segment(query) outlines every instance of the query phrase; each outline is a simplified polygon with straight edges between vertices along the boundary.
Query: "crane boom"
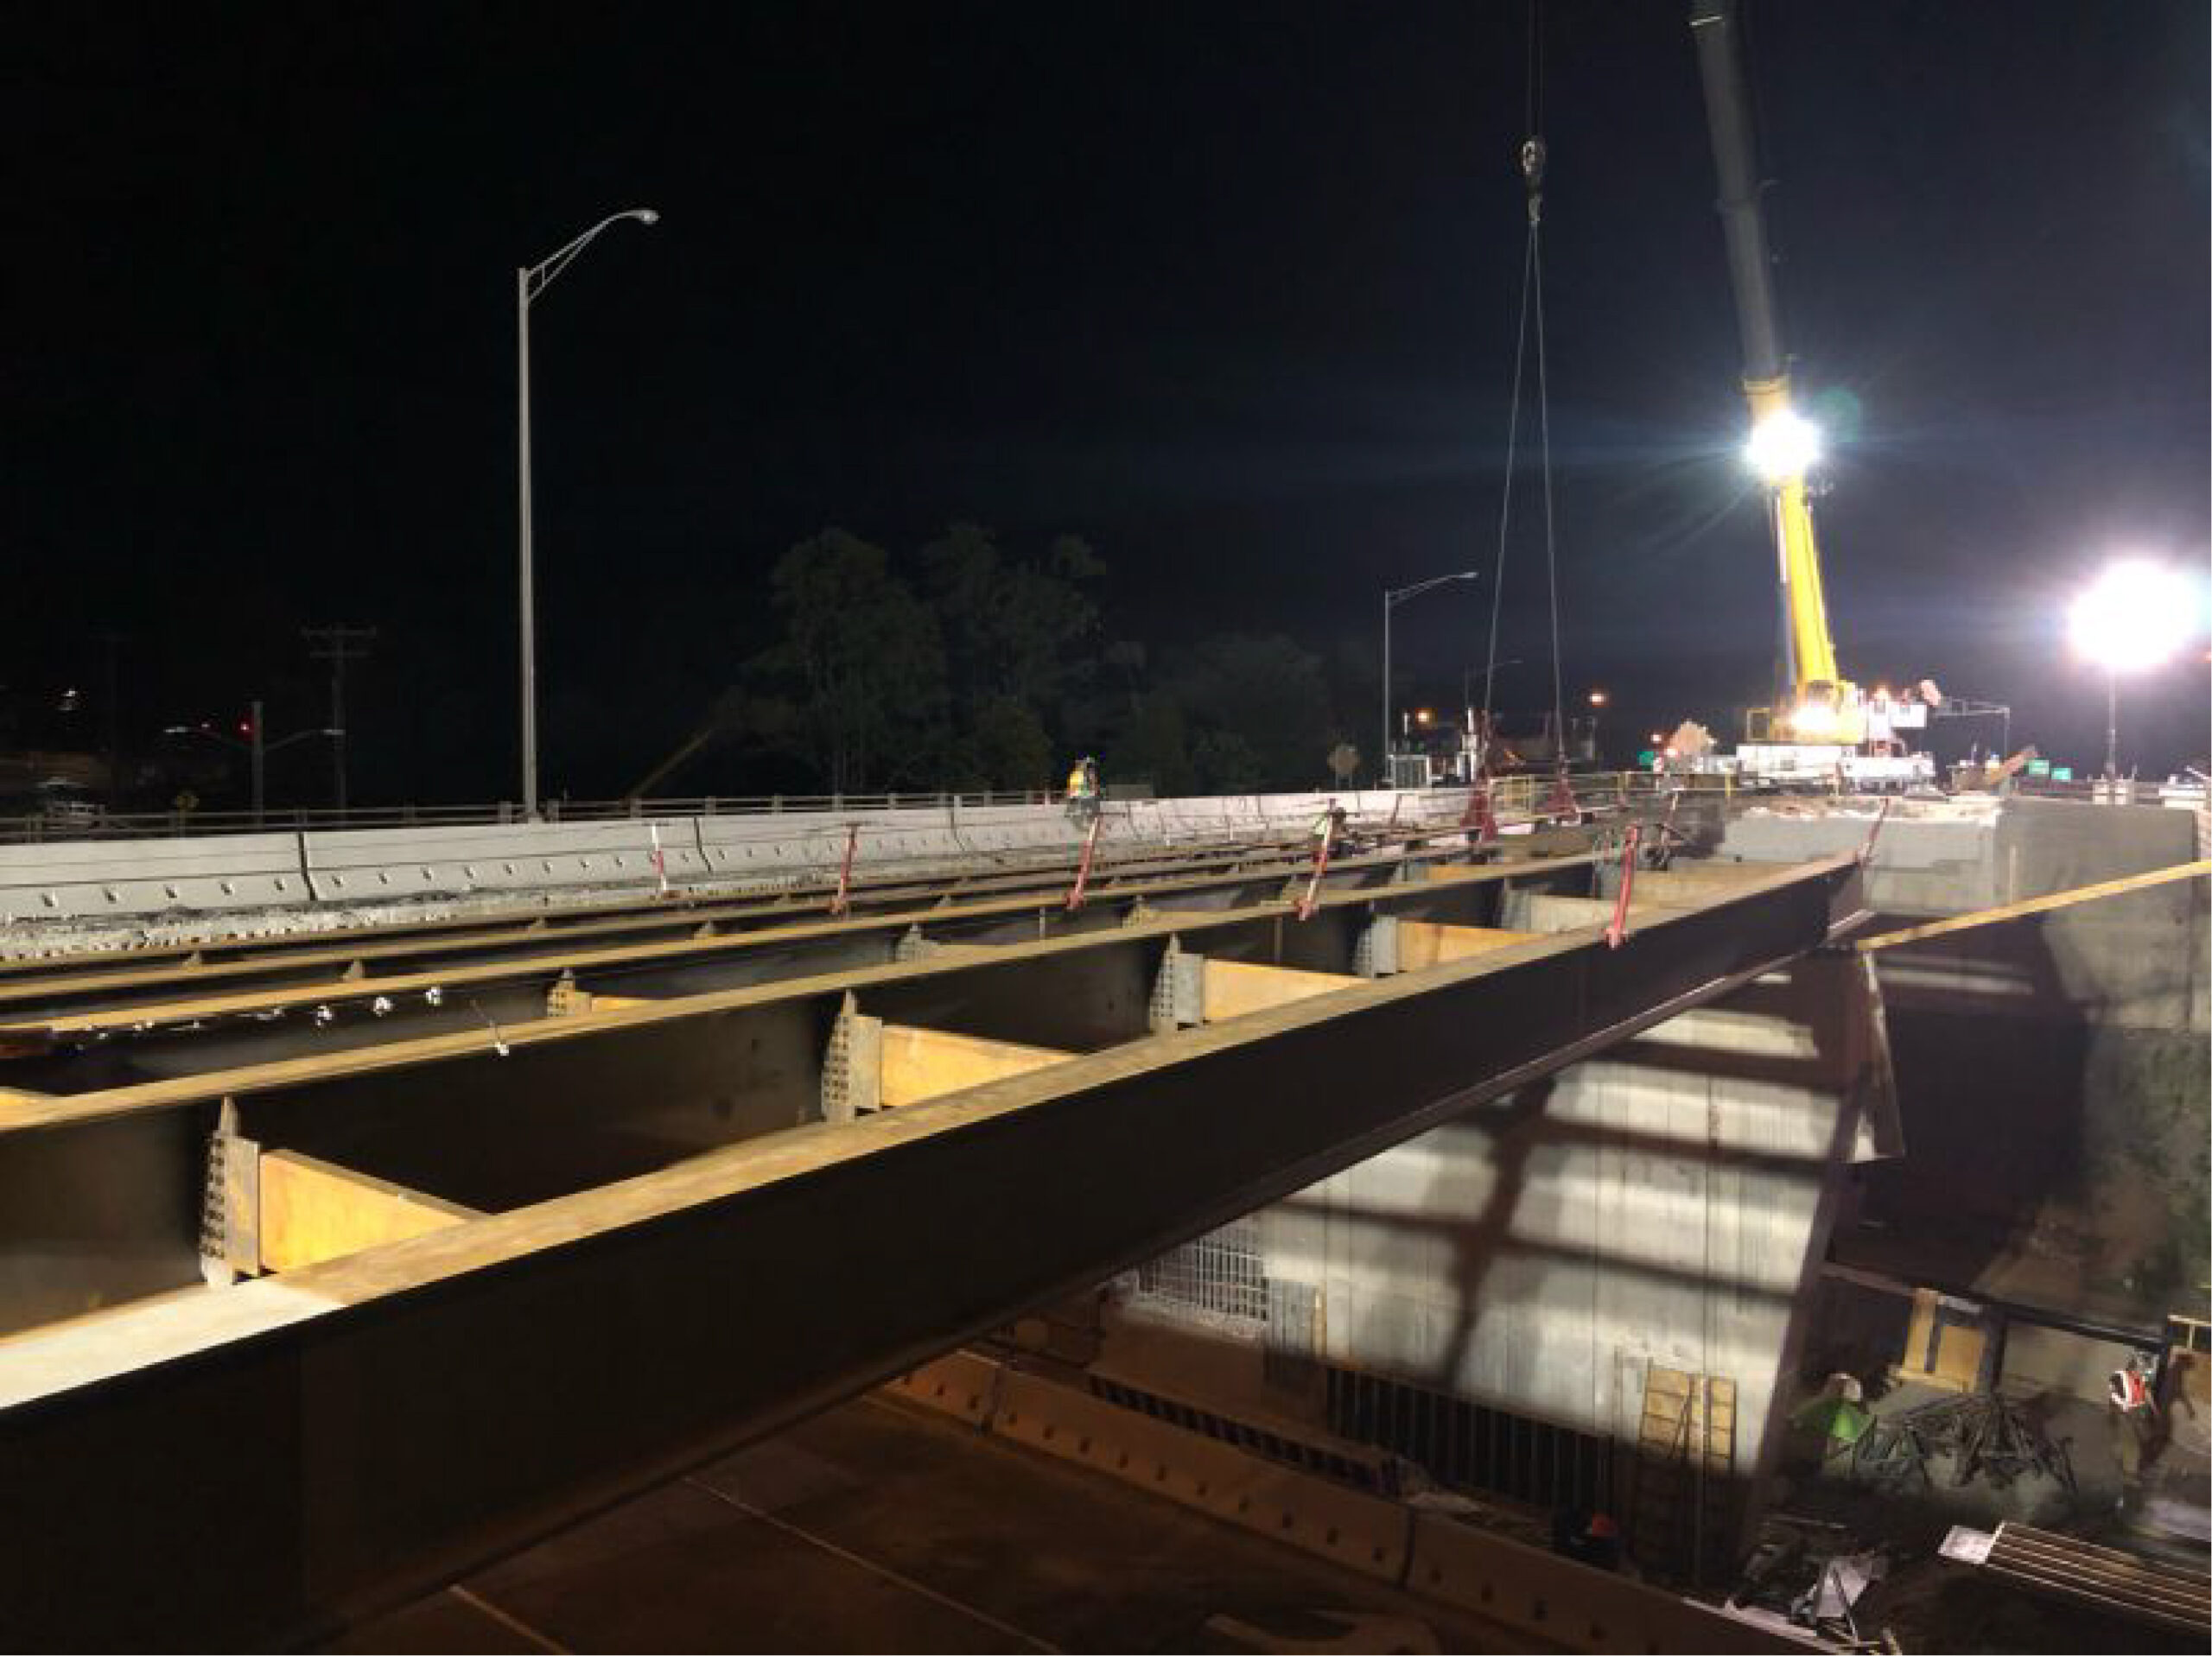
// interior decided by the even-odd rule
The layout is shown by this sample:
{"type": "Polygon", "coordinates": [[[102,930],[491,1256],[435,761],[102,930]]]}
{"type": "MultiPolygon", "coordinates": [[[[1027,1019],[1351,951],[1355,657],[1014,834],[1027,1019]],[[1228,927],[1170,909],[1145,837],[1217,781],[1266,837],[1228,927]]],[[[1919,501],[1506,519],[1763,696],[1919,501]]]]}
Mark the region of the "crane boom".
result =
{"type": "Polygon", "coordinates": [[[1691,19],[1719,188],[1719,199],[1743,349],[1743,386],[1752,419],[1754,454],[1770,488],[1770,512],[1777,549],[1784,616],[1785,670],[1793,700],[1786,715],[1802,737],[1855,745],[1866,728],[1857,688],[1840,677],[1828,621],[1805,473],[1812,460],[1809,427],[1792,411],[1789,376],[1781,341],[1734,0],[1692,0],[1691,19]]]}

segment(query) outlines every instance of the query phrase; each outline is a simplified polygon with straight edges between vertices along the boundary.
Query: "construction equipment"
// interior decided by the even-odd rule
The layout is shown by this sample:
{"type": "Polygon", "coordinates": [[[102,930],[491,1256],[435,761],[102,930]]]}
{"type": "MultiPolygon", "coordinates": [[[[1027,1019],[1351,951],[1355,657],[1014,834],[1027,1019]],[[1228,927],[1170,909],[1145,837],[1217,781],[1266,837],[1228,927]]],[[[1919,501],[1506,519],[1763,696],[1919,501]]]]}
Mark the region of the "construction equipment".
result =
{"type": "Polygon", "coordinates": [[[1934,1487],[1931,1460],[1948,1460],[1951,1485],[1962,1488],[1980,1475],[1999,1489],[2024,1476],[2053,1478],[2071,1494],[2077,1488],[2066,1441],[2053,1442],[2027,1412],[1996,1393],[1985,1392],[1936,1400],[1898,1416],[1877,1420],[1857,1441],[1853,1450],[1853,1471],[1861,1480],[1896,1488],[1916,1482],[1923,1490],[1934,1487]]]}
{"type": "Polygon", "coordinates": [[[1885,687],[1869,695],[1841,674],[1830,629],[1811,506],[1809,473],[1820,457],[1819,429],[1796,409],[1777,315],[1735,0],[1692,0],[1691,18],[1719,187],[1719,203],[1743,349],[1743,385],[1753,422],[1746,454],[1767,486],[1781,590],[1783,702],[1747,713],[1744,740],[1734,754],[1714,756],[1699,766],[1781,780],[1841,778],[1861,786],[1901,785],[1934,780],[1932,760],[1900,751],[1903,732],[1923,727],[1942,695],[1927,683],[1893,697],[1885,687]]]}

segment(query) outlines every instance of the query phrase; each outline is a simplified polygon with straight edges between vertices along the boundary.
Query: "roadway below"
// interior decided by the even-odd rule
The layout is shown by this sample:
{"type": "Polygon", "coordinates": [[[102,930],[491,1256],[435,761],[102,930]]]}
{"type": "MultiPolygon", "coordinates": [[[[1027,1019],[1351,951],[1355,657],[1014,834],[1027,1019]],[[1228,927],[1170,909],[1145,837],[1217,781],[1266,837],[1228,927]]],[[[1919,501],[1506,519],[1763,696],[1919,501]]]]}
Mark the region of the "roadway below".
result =
{"type": "Polygon", "coordinates": [[[867,1396],[637,1497],[398,1611],[354,1627],[327,1649],[348,1652],[836,1651],[1503,1651],[1537,1648],[1528,1638],[1034,1453],[877,1396],[867,1396]]]}

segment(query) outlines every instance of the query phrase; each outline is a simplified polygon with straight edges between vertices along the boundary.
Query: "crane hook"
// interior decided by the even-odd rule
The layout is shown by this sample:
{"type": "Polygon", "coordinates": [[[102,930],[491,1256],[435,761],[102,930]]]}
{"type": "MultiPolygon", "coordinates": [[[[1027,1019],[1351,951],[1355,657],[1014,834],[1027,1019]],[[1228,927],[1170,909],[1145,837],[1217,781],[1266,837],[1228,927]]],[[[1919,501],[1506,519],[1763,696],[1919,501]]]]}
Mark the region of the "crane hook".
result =
{"type": "Polygon", "coordinates": [[[1540,221],[1543,179],[1547,156],[1546,144],[1540,136],[1532,136],[1525,141],[1519,151],[1520,167],[1528,189],[1529,221],[1532,225],[1540,221]]]}

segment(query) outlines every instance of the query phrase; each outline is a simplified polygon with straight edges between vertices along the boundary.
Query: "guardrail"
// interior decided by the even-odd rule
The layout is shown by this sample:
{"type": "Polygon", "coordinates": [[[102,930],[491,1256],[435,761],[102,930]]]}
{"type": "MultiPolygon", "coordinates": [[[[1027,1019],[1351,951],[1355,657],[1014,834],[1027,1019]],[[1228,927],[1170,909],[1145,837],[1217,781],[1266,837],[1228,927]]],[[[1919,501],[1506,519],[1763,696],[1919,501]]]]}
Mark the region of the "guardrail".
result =
{"type": "MultiPolygon", "coordinates": [[[[93,808],[0,816],[0,843],[36,843],[91,839],[175,837],[278,832],[510,825],[526,821],[518,804],[505,801],[489,804],[370,807],[339,810],[321,808],[266,809],[261,812],[191,810],[143,813],[111,813],[93,808]]],[[[901,791],[874,794],[799,794],[543,803],[541,820],[553,824],[660,818],[981,807],[1050,803],[1060,797],[1053,790],[901,791]]]]}
{"type": "MultiPolygon", "coordinates": [[[[364,807],[339,810],[319,808],[111,813],[93,808],[0,816],[0,844],[350,829],[514,825],[526,821],[518,804],[505,801],[482,804],[364,807]]],[[[541,820],[553,824],[636,820],[1051,804],[1062,799],[1058,790],[897,790],[877,793],[804,793],[544,802],[541,820]]],[[[1633,771],[1574,772],[1570,779],[1573,796],[1584,808],[1673,793],[1733,795],[1775,790],[1728,774],[1633,771]]],[[[2060,782],[2021,775],[2009,784],[2019,794],[2118,803],[2194,804],[2203,797],[2202,786],[2177,790],[2171,783],[2124,780],[2116,790],[2096,777],[2060,782]]],[[[1529,772],[1503,777],[1493,784],[1493,807],[1501,812],[1538,814],[1554,784],[1549,773],[1529,772]]],[[[1108,799],[1149,798],[1108,788],[1108,799]]]]}
{"type": "MultiPolygon", "coordinates": [[[[320,808],[114,813],[92,809],[0,816],[0,844],[46,843],[89,840],[193,837],[229,834],[516,825],[526,821],[518,804],[505,801],[483,804],[365,807],[339,810],[320,808]]],[[[655,819],[959,809],[1055,804],[1063,797],[1057,790],[868,792],[544,802],[542,822],[570,824],[655,819]]],[[[1627,771],[1580,772],[1570,777],[1572,790],[1581,808],[1683,791],[1732,796],[1747,785],[1727,776],[1627,771]]],[[[1500,777],[1493,785],[1493,807],[1502,814],[1538,815],[1554,784],[1551,774],[1532,772],[1500,777]]],[[[1109,801],[1150,798],[1149,792],[1125,793],[1109,787],[1109,801]]],[[[1397,790],[1409,798],[1428,790],[1397,790]]]]}

